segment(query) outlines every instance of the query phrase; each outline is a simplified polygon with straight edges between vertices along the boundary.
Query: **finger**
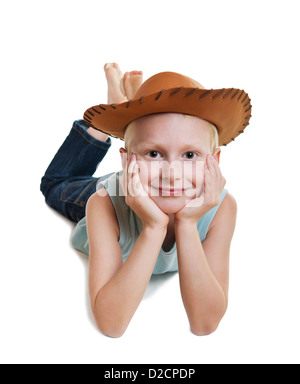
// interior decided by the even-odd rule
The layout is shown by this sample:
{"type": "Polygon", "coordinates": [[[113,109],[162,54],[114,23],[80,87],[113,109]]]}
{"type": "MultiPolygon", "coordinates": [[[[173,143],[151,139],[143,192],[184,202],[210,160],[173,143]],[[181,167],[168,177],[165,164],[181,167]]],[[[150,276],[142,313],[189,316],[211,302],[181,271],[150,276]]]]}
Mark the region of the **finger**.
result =
{"type": "Polygon", "coordinates": [[[139,194],[137,192],[137,188],[136,186],[138,182],[136,175],[136,168],[134,164],[131,167],[129,175],[128,184],[128,191],[131,196],[135,197],[139,194]]]}
{"type": "Polygon", "coordinates": [[[128,195],[127,194],[127,188],[128,172],[127,155],[126,158],[124,160],[123,167],[123,171],[122,175],[120,179],[120,182],[124,196],[128,195]]]}
{"type": "Polygon", "coordinates": [[[130,155],[130,157],[128,159],[127,177],[127,192],[129,196],[133,196],[134,195],[133,186],[133,181],[134,173],[133,171],[134,167],[134,163],[132,155],[130,155]]]}
{"type": "Polygon", "coordinates": [[[221,192],[224,188],[226,181],[222,174],[219,164],[214,158],[211,159],[213,160],[209,162],[210,164],[210,172],[213,178],[213,182],[215,183],[216,192],[217,191],[221,192]]]}
{"type": "Polygon", "coordinates": [[[226,180],[222,175],[222,190],[223,190],[226,184],[226,180]]]}
{"type": "Polygon", "coordinates": [[[223,176],[221,172],[221,170],[217,161],[215,159],[214,161],[214,165],[213,163],[215,175],[216,179],[215,180],[217,190],[220,191],[224,188],[223,180],[224,180],[223,176]]]}
{"type": "Polygon", "coordinates": [[[205,162],[204,171],[204,192],[206,193],[208,188],[211,186],[212,182],[212,176],[207,164],[205,162]]]}
{"type": "Polygon", "coordinates": [[[136,162],[136,158],[134,154],[131,154],[129,159],[128,160],[128,171],[129,173],[133,173],[133,169],[136,162]]]}
{"type": "Polygon", "coordinates": [[[210,155],[208,155],[207,158],[207,165],[212,177],[215,179],[217,178],[217,174],[216,165],[217,163],[214,158],[210,155]]]}
{"type": "Polygon", "coordinates": [[[217,161],[215,161],[215,166],[214,164],[217,180],[217,185],[220,192],[223,190],[226,183],[226,181],[222,173],[219,165],[217,161]]]}
{"type": "Polygon", "coordinates": [[[215,180],[212,176],[212,175],[207,165],[205,168],[204,191],[203,194],[204,195],[203,197],[206,204],[210,205],[211,203],[215,198],[216,187],[215,180]]]}
{"type": "Polygon", "coordinates": [[[135,197],[142,196],[147,196],[147,194],[142,185],[140,178],[139,171],[139,167],[136,161],[135,160],[132,169],[131,177],[130,182],[130,194],[135,197]]]}
{"type": "Polygon", "coordinates": [[[136,162],[135,163],[135,158],[134,154],[131,154],[127,156],[127,173],[126,171],[127,177],[127,193],[131,194],[129,190],[128,189],[129,186],[132,185],[132,181],[134,174],[133,170],[136,162]]]}
{"type": "Polygon", "coordinates": [[[205,197],[203,193],[200,197],[190,200],[186,205],[186,207],[191,208],[196,208],[201,207],[204,203],[204,201],[205,197]]]}
{"type": "Polygon", "coordinates": [[[128,155],[127,157],[126,180],[126,186],[127,196],[129,196],[131,195],[132,175],[132,170],[133,166],[132,163],[131,156],[128,155]]]}
{"type": "Polygon", "coordinates": [[[213,158],[213,166],[216,173],[216,175],[219,179],[222,176],[221,171],[219,164],[216,160],[216,159],[213,158]]]}

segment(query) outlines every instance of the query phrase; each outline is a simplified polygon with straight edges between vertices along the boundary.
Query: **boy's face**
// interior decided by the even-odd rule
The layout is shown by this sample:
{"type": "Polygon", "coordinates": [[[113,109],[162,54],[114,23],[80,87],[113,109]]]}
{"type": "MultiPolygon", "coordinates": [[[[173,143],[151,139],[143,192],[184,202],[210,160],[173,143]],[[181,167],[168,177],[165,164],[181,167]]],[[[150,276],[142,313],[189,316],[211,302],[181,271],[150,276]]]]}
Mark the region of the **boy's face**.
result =
{"type": "MultiPolygon", "coordinates": [[[[210,152],[210,128],[209,123],[199,118],[175,113],[164,113],[146,116],[135,121],[134,137],[131,143],[130,151],[136,155],[141,182],[144,188],[148,193],[150,197],[158,206],[162,211],[168,214],[176,213],[184,207],[190,199],[201,196],[203,189],[204,164],[206,157],[210,152]]],[[[127,152],[123,149],[121,155],[127,152]]]]}

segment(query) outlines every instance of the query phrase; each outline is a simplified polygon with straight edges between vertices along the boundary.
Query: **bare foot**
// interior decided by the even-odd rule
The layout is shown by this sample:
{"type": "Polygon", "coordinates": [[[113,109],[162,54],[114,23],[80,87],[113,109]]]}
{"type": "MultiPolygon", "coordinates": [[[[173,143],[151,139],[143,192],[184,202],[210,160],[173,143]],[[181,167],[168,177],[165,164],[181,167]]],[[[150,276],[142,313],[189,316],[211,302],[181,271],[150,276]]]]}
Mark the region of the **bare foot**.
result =
{"type": "MultiPolygon", "coordinates": [[[[123,75],[117,63],[107,63],[104,67],[106,77],[108,86],[108,99],[107,104],[117,104],[125,102],[129,99],[126,98],[123,81],[123,75]]],[[[109,136],[109,135],[90,127],[87,132],[92,136],[98,140],[106,142],[109,136]]]]}
{"type": "Polygon", "coordinates": [[[120,69],[117,63],[108,63],[104,65],[104,70],[106,75],[108,87],[108,104],[117,104],[125,102],[128,100],[125,93],[123,82],[123,74],[120,69]]]}
{"type": "MultiPolygon", "coordinates": [[[[138,89],[142,83],[143,79],[143,75],[142,71],[136,71],[126,72],[124,76],[119,67],[117,63],[108,63],[104,65],[104,70],[106,75],[108,87],[108,104],[117,104],[125,102],[129,99],[133,99],[138,89]]],[[[107,141],[109,135],[106,134],[93,128],[89,128],[88,133],[95,138],[101,141],[107,141]]]]}
{"type": "Polygon", "coordinates": [[[124,75],[124,86],[125,94],[129,100],[134,98],[135,95],[137,91],[141,85],[143,81],[143,72],[141,71],[132,71],[130,72],[126,72],[124,75]]]}

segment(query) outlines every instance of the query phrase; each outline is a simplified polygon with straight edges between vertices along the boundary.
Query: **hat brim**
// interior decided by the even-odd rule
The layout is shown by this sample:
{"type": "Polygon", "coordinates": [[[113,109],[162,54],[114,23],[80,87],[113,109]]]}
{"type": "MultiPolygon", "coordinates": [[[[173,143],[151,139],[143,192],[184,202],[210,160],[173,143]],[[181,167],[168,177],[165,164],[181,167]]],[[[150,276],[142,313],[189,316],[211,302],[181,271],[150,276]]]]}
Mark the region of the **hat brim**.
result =
{"type": "Polygon", "coordinates": [[[203,89],[184,87],[163,90],[120,104],[102,104],[94,106],[86,110],[84,117],[85,122],[90,126],[105,133],[117,138],[124,139],[125,130],[129,123],[143,116],[160,113],[180,113],[195,116],[212,123],[217,127],[219,139],[219,146],[226,145],[235,139],[238,135],[242,133],[248,124],[251,117],[251,101],[247,93],[242,90],[234,88],[209,90],[203,89]]]}

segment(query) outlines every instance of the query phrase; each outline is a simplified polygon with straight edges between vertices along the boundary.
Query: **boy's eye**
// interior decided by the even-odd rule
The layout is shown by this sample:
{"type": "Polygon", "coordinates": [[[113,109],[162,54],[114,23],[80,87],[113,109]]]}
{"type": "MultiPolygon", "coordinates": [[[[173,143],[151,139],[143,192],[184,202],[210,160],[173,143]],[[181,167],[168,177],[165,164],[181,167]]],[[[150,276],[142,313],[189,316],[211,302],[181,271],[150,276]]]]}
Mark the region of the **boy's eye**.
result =
{"type": "Polygon", "coordinates": [[[197,155],[193,152],[187,152],[186,154],[185,152],[185,157],[188,159],[192,159],[197,155]]]}
{"type": "Polygon", "coordinates": [[[148,155],[152,158],[156,158],[159,157],[160,153],[159,155],[159,152],[155,151],[151,151],[147,153],[149,154],[148,155]]]}

